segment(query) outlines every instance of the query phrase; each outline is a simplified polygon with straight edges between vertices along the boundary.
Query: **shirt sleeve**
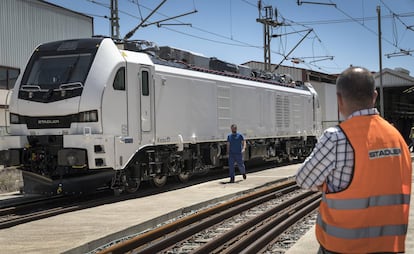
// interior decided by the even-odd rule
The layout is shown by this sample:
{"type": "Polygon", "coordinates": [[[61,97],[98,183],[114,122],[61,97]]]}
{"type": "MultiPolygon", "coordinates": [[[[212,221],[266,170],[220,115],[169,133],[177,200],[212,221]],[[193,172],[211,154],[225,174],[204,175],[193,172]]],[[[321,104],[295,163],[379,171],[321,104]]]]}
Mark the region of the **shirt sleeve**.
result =
{"type": "Polygon", "coordinates": [[[318,187],[323,185],[329,175],[335,167],[336,153],[337,137],[334,133],[336,130],[333,128],[328,128],[323,134],[315,145],[315,147],[310,155],[306,159],[298,170],[296,174],[296,181],[299,186],[304,189],[318,190],[318,187]]]}

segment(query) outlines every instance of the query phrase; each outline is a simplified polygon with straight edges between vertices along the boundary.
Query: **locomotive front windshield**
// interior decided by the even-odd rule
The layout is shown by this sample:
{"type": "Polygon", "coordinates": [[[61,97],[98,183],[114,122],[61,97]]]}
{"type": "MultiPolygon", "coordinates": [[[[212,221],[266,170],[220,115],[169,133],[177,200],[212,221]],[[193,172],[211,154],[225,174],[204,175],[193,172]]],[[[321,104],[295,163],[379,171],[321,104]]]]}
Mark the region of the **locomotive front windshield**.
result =
{"type": "Polygon", "coordinates": [[[84,84],[88,71],[92,56],[91,54],[86,53],[82,54],[61,55],[55,56],[44,56],[40,57],[34,62],[27,78],[26,82],[22,83],[22,88],[29,86],[28,88],[33,88],[37,87],[41,89],[58,89],[63,87],[61,85],[78,83],[79,87],[84,84]]]}
{"type": "Polygon", "coordinates": [[[93,53],[74,53],[76,54],[40,55],[32,59],[26,70],[21,83],[18,96],[21,99],[39,102],[47,103],[75,97],[81,95],[90,67],[94,57],[93,53]]]}

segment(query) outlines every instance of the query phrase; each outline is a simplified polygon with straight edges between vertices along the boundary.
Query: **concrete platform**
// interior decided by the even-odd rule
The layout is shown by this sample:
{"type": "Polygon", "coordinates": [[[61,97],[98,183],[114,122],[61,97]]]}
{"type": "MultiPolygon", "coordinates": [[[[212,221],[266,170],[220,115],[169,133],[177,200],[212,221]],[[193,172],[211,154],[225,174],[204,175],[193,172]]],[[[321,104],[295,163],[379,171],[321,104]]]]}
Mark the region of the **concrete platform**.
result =
{"type": "MultiPolygon", "coordinates": [[[[315,225],[302,237],[301,237],[297,243],[288,250],[285,254],[316,254],[319,248],[319,245],[316,239],[315,234],[315,225]]],[[[414,253],[414,175],[413,178],[413,185],[412,191],[410,208],[409,223],[408,232],[406,240],[406,254],[410,254],[414,253]]]]}
{"type": "Polygon", "coordinates": [[[242,176],[236,176],[236,184],[224,184],[230,179],[226,178],[195,185],[185,188],[117,203],[65,214],[25,224],[6,229],[0,230],[0,253],[83,253],[87,252],[110,241],[145,230],[162,222],[180,215],[188,211],[197,209],[207,204],[215,203],[241,193],[264,185],[268,183],[294,175],[299,165],[292,165],[278,168],[274,168],[247,174],[247,180],[242,180],[242,176]]]}

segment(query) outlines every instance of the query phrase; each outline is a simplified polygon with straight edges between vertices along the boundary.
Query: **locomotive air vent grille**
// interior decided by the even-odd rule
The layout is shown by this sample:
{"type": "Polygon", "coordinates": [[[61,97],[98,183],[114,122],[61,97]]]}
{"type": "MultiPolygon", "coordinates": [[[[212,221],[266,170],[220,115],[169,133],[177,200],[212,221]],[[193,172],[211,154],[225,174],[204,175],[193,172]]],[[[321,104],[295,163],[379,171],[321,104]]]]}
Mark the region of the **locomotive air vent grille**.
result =
{"type": "Polygon", "coordinates": [[[231,88],[227,87],[218,86],[217,93],[217,109],[218,125],[219,129],[226,129],[230,126],[231,122],[231,104],[230,89],[231,88]]]}
{"type": "Polygon", "coordinates": [[[287,95],[284,96],[283,105],[283,112],[284,124],[285,128],[289,128],[290,126],[290,97],[287,95]]]}
{"type": "Polygon", "coordinates": [[[275,124],[278,129],[282,128],[283,124],[283,102],[282,97],[279,93],[275,98],[275,124]]]}

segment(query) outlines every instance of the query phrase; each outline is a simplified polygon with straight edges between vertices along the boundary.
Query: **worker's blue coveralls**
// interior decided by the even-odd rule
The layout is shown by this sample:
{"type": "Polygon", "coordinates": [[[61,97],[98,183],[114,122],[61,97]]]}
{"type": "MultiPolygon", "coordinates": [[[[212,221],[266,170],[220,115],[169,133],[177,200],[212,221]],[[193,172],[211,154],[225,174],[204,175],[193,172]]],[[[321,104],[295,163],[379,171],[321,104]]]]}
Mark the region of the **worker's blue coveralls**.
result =
{"type": "Polygon", "coordinates": [[[242,134],[238,133],[232,133],[228,135],[227,140],[230,144],[229,149],[228,161],[229,169],[230,182],[234,182],[235,177],[235,173],[234,164],[237,163],[240,173],[244,175],[245,173],[245,166],[243,160],[242,151],[244,138],[242,134]]]}

